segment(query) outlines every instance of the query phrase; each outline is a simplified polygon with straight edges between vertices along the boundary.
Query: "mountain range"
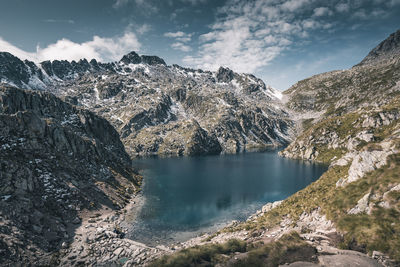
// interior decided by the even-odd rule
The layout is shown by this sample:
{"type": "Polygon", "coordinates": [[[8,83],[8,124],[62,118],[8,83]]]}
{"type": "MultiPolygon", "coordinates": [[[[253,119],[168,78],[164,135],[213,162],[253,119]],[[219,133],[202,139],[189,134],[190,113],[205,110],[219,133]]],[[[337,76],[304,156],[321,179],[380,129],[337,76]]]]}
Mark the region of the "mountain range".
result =
{"type": "MultiPolygon", "coordinates": [[[[139,55],[135,52],[124,55],[119,62],[101,63],[94,60],[29,62],[5,52],[0,52],[0,214],[0,248],[1,264],[46,265],[108,264],[122,257],[81,252],[96,250],[96,243],[73,234],[86,218],[96,221],[98,209],[120,210],[126,207],[132,194],[140,189],[141,176],[131,166],[132,158],[151,155],[196,155],[232,153],[276,147],[286,147],[279,154],[284,157],[322,162],[329,165],[328,171],[317,181],[282,202],[270,204],[246,222],[235,224],[199,243],[208,248],[207,242],[222,242],[228,232],[247,241],[247,249],[240,242],[227,250],[217,248],[212,256],[199,259],[205,264],[217,263],[231,265],[234,258],[240,258],[238,264],[247,265],[260,261],[268,265],[275,259],[259,251],[275,249],[259,243],[270,236],[282,258],[290,254],[286,263],[299,261],[322,262],[331,259],[323,254],[341,255],[337,248],[368,253],[387,266],[396,266],[400,261],[399,243],[400,187],[400,31],[396,31],[372,50],[361,62],[350,69],[319,74],[298,82],[282,93],[250,74],[237,73],[223,66],[214,72],[168,65],[160,57],[139,55]],[[307,252],[302,257],[291,254],[290,245],[307,252]],[[69,249],[68,242],[79,242],[83,250],[69,249]],[[302,235],[292,234],[293,229],[302,235]]],[[[159,259],[155,266],[172,264],[176,260],[186,258],[191,249],[159,259]]],[[[100,240],[110,240],[116,244],[121,240],[103,230],[100,240]]],[[[129,244],[144,253],[148,254],[151,249],[129,244]]]]}
{"type": "Polygon", "coordinates": [[[21,60],[8,53],[0,53],[0,81],[21,88],[48,91],[70,103],[88,109],[105,118],[117,129],[130,156],[153,155],[185,155],[218,154],[222,152],[236,152],[286,144],[291,140],[293,122],[280,104],[281,93],[272,87],[265,85],[263,81],[250,74],[238,74],[227,68],[221,67],[217,72],[213,72],[184,68],[177,65],[167,66],[162,58],[154,56],[139,56],[135,51],[123,56],[120,61],[105,64],[92,60],[43,62],[39,64],[21,60]]]}

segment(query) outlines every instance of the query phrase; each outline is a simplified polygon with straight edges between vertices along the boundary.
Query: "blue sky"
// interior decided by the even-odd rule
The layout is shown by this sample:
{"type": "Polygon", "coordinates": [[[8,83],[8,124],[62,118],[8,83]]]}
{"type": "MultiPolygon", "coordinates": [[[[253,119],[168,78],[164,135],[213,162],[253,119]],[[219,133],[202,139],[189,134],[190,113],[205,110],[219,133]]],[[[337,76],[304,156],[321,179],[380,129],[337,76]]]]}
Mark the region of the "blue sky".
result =
{"type": "Polygon", "coordinates": [[[375,46],[393,32],[400,28],[400,0],[332,0],[328,1],[306,0],[114,0],[0,0],[0,51],[8,51],[19,57],[37,61],[63,59],[95,58],[102,61],[110,61],[119,60],[123,54],[134,50],[142,54],[153,54],[164,58],[168,64],[178,64],[184,66],[214,70],[222,65],[239,72],[253,73],[275,88],[283,90],[300,80],[325,71],[348,68],[357,63],[375,46]]]}

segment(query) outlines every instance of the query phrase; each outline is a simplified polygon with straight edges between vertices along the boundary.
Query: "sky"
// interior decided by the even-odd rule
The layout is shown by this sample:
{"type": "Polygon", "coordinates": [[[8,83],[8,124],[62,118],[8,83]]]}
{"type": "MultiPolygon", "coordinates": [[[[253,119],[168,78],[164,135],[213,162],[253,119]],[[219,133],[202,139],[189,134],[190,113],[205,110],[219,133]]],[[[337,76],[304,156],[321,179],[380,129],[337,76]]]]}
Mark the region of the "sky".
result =
{"type": "Polygon", "coordinates": [[[369,51],[389,35],[400,28],[400,0],[221,0],[8,0],[0,0],[0,51],[7,51],[21,58],[38,62],[58,59],[77,60],[81,58],[94,59],[104,62],[117,61],[125,54],[131,51],[136,51],[140,54],[156,55],[162,57],[169,65],[176,64],[187,67],[209,70],[216,70],[221,66],[228,67],[237,72],[251,73],[264,80],[264,82],[280,90],[285,90],[298,81],[319,73],[340,69],[347,69],[361,61],[369,51]]]}

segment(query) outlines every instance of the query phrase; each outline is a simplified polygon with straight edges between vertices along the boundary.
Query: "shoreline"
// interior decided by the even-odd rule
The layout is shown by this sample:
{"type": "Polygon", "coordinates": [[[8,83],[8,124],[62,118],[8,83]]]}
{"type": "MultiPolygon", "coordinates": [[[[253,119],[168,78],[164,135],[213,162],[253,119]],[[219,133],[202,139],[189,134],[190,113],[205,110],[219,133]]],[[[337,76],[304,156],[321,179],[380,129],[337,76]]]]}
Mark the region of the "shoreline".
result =
{"type": "Polygon", "coordinates": [[[59,252],[60,265],[63,266],[87,265],[92,266],[103,266],[116,263],[121,266],[141,266],[170,250],[166,247],[161,246],[157,247],[151,247],[144,244],[125,237],[126,231],[124,224],[126,223],[128,210],[132,210],[142,200],[140,195],[134,195],[129,202],[122,210],[112,210],[103,208],[96,211],[86,211],[81,214],[81,225],[75,230],[75,234],[72,242],[68,245],[63,242],[63,247],[59,252]]]}
{"type": "MultiPolygon", "coordinates": [[[[134,221],[135,215],[128,212],[139,211],[144,199],[142,194],[138,192],[122,210],[109,210],[103,209],[99,211],[86,213],[79,228],[76,230],[73,242],[67,247],[60,250],[61,260],[59,265],[66,266],[82,265],[89,266],[107,266],[111,264],[118,266],[143,266],[158,258],[180,250],[199,245],[223,243],[231,239],[238,239],[248,242],[257,242],[261,241],[265,243],[276,241],[283,235],[293,231],[301,232],[301,228],[305,226],[314,229],[311,233],[300,234],[308,243],[316,248],[321,258],[321,262],[328,262],[332,259],[338,258],[345,263],[354,260],[366,262],[373,260],[368,255],[350,250],[342,250],[335,247],[331,238],[337,231],[332,222],[328,220],[317,209],[310,214],[304,214],[294,227],[291,220],[287,218],[278,225],[270,229],[266,229],[256,235],[246,230],[234,231],[225,231],[244,222],[233,221],[211,233],[202,233],[183,242],[177,242],[167,245],[150,246],[115,233],[115,228],[125,229],[126,224],[134,221]]],[[[247,218],[246,222],[254,220],[281,204],[282,200],[266,204],[259,210],[247,218]]]]}

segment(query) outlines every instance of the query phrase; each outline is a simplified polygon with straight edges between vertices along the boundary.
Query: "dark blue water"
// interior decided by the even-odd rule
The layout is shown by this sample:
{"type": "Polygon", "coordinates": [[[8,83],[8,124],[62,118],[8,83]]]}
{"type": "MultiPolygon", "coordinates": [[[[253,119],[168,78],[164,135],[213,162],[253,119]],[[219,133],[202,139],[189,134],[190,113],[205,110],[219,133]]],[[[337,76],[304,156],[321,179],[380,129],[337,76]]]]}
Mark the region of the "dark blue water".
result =
{"type": "Polygon", "coordinates": [[[194,236],[202,232],[210,231],[234,220],[243,220],[262,207],[265,203],[283,199],[298,191],[317,179],[328,168],[323,165],[318,165],[307,162],[285,159],[278,156],[276,150],[259,153],[246,153],[231,155],[196,157],[162,158],[147,158],[136,160],[135,164],[142,169],[145,180],[143,187],[144,204],[139,212],[130,236],[134,239],[150,244],[180,241],[194,236]]]}

